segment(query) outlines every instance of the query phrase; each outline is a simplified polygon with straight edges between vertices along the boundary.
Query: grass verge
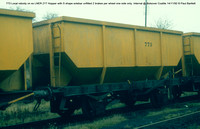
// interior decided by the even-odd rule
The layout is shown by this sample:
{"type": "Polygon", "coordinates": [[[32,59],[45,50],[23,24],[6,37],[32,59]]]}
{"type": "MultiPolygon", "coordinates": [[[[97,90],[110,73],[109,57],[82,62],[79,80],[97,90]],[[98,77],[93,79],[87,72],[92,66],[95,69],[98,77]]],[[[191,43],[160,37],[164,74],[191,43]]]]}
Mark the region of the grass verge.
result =
{"type": "Polygon", "coordinates": [[[43,101],[42,102],[40,106],[37,111],[33,111],[34,105],[35,107],[36,102],[31,103],[27,104],[22,103],[22,102],[14,104],[13,104],[4,111],[0,111],[0,127],[5,126],[20,124],[35,121],[49,119],[54,118],[59,116],[59,115],[52,113],[48,110],[50,110],[49,102],[43,101]]]}
{"type": "Polygon", "coordinates": [[[126,119],[126,118],[121,115],[114,115],[109,117],[108,117],[100,119],[101,120],[97,120],[95,121],[90,123],[82,124],[76,123],[76,125],[70,125],[64,128],[65,129],[99,129],[105,127],[111,126],[122,122],[128,119],[126,119]]]}

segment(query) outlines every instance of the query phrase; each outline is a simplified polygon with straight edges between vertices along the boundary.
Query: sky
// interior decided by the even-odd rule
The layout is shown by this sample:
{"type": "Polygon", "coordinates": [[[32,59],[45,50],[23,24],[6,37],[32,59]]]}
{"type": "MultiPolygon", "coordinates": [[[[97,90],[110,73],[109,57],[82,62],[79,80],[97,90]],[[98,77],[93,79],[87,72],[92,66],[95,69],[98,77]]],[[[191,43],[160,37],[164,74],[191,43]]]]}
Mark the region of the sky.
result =
{"type": "MultiPolygon", "coordinates": [[[[143,4],[146,0],[0,0],[0,8],[11,9],[15,9],[17,6],[23,9],[32,11],[36,13],[36,20],[41,21],[43,16],[48,13],[55,13],[61,16],[68,16],[73,17],[90,19],[104,21],[120,23],[143,26],[145,25],[145,5],[143,4]]],[[[168,20],[172,24],[170,29],[175,30],[186,32],[200,32],[200,0],[147,0],[148,4],[147,9],[147,27],[153,27],[158,19],[168,20]]]]}

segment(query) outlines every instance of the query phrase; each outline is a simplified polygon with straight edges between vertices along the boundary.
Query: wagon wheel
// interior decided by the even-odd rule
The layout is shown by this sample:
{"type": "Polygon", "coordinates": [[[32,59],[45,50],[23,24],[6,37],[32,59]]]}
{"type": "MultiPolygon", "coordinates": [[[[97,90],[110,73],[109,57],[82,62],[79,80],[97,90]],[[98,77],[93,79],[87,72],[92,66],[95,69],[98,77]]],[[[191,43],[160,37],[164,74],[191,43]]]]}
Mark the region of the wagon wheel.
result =
{"type": "Polygon", "coordinates": [[[128,107],[133,108],[135,105],[136,99],[135,95],[134,97],[132,93],[131,95],[129,92],[125,92],[120,94],[121,95],[120,100],[120,101],[128,106],[128,107]]]}
{"type": "Polygon", "coordinates": [[[58,113],[61,117],[65,118],[72,117],[70,116],[74,113],[75,109],[69,109],[67,110],[58,112],[58,113]]]}
{"type": "Polygon", "coordinates": [[[84,97],[82,103],[82,111],[85,116],[89,118],[93,118],[98,115],[106,113],[105,112],[105,104],[103,102],[99,102],[99,101],[89,97],[84,97]]]}
{"type": "Polygon", "coordinates": [[[168,99],[168,94],[165,94],[163,93],[159,90],[154,90],[151,95],[150,97],[151,103],[154,108],[159,108],[163,106],[167,103],[168,99]]]}
{"type": "Polygon", "coordinates": [[[174,100],[179,99],[181,95],[181,92],[178,86],[173,86],[172,89],[172,95],[174,100]]]}
{"type": "Polygon", "coordinates": [[[125,97],[123,97],[123,99],[122,97],[120,101],[125,104],[129,107],[132,108],[136,105],[135,104],[136,101],[131,98],[125,97]]]}
{"type": "Polygon", "coordinates": [[[133,108],[135,105],[136,101],[132,101],[128,100],[129,101],[124,101],[124,102],[128,107],[133,108]]]}
{"type": "Polygon", "coordinates": [[[72,99],[70,98],[66,98],[58,96],[55,100],[55,98],[51,100],[51,110],[53,110],[53,112],[57,112],[61,117],[66,118],[71,117],[71,116],[77,108],[75,103],[70,101],[72,99]]]}

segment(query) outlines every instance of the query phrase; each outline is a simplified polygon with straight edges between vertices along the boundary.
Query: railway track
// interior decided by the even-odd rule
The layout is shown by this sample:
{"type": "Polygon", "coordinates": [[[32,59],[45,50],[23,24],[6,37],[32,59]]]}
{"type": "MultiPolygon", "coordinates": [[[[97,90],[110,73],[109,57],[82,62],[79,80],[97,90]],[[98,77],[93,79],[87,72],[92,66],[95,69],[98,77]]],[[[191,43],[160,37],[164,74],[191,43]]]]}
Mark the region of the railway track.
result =
{"type": "Polygon", "coordinates": [[[190,96],[188,97],[182,98],[176,103],[172,103],[162,109],[154,109],[150,108],[146,110],[144,109],[135,111],[134,113],[124,114],[124,116],[127,116],[128,120],[125,121],[119,124],[113,126],[101,128],[104,129],[114,129],[118,128],[125,129],[131,129],[136,128],[143,129],[158,129],[162,128],[167,129],[178,129],[186,128],[189,129],[187,127],[193,124],[196,125],[194,124],[200,125],[200,122],[196,122],[199,118],[200,120],[200,107],[198,106],[192,106],[199,103],[200,101],[198,96],[190,96]],[[175,111],[172,112],[168,112],[164,109],[169,108],[170,108],[175,111]],[[149,114],[155,114],[151,116],[149,114]],[[175,110],[177,109],[182,109],[180,110],[175,110]]]}
{"type": "MultiPolygon", "coordinates": [[[[107,110],[105,115],[103,116],[96,117],[96,118],[92,120],[84,117],[81,113],[81,115],[74,115],[71,117],[67,119],[67,118],[64,119],[59,117],[57,118],[49,119],[40,121],[36,121],[27,123],[14,125],[11,126],[1,127],[6,129],[13,128],[13,129],[20,128],[33,128],[31,129],[38,128],[43,128],[56,127],[60,127],[71,124],[80,123],[80,124],[83,123],[93,122],[93,121],[103,117],[108,117],[114,114],[126,114],[130,112],[142,112],[146,111],[151,110],[153,109],[150,103],[146,103],[144,104],[140,104],[135,106],[134,109],[128,108],[129,107],[124,107],[112,109],[107,110]]],[[[180,105],[178,104],[184,105],[188,103],[189,102],[193,102],[198,101],[198,97],[197,95],[195,96],[190,96],[182,98],[181,99],[176,102],[178,103],[171,102],[168,106],[168,107],[171,106],[180,105]]],[[[139,129],[142,128],[146,127],[145,128],[149,127],[156,126],[165,122],[165,120],[157,122],[136,127],[139,129]]],[[[170,120],[166,120],[166,122],[171,120],[169,119],[170,120]]],[[[197,112],[200,113],[200,111],[197,112]]],[[[189,114],[188,115],[189,117],[189,114]]],[[[184,118],[184,115],[183,116],[184,118]]],[[[177,118],[178,120],[178,117],[177,118]]],[[[173,121],[173,118],[172,119],[173,121]]]]}
{"type": "MultiPolygon", "coordinates": [[[[168,128],[166,129],[177,128],[175,129],[179,128],[177,127],[179,124],[180,128],[184,128],[180,125],[183,124],[185,124],[184,122],[190,120],[190,118],[194,117],[192,118],[196,117],[200,118],[200,111],[196,111],[191,113],[186,114],[176,117],[164,120],[163,120],[156,122],[141,126],[133,128],[136,129],[146,129],[150,128],[148,129],[158,128],[168,128]],[[176,125],[176,127],[173,126],[176,125]],[[181,120],[182,122],[180,122],[181,120]],[[175,123],[177,124],[174,124],[175,123]],[[167,124],[167,127],[166,126],[167,124]]],[[[187,125],[183,125],[185,126],[187,125]]]]}

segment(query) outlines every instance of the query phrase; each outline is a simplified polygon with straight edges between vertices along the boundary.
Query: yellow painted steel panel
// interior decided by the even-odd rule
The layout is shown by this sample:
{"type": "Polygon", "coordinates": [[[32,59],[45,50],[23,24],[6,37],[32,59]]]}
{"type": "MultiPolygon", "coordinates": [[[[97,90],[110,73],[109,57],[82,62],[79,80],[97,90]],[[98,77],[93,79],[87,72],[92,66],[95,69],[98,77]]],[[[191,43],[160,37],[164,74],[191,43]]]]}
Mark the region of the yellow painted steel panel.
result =
{"type": "Polygon", "coordinates": [[[200,33],[185,33],[183,37],[184,45],[184,50],[187,51],[192,51],[190,52],[183,53],[186,55],[195,55],[196,58],[200,65],[200,33]]]}
{"type": "MultiPolygon", "coordinates": [[[[125,81],[128,79],[132,80],[155,79],[159,79],[161,75],[163,75],[169,71],[178,64],[182,55],[182,39],[181,41],[182,32],[152,28],[148,28],[137,26],[106,22],[66,17],[61,17],[50,20],[40,22],[33,25],[35,33],[39,33],[39,28],[44,29],[42,34],[34,34],[38,39],[33,41],[36,42],[37,46],[35,51],[40,54],[49,54],[49,46],[52,38],[46,27],[50,24],[60,24],[61,30],[61,36],[62,46],[61,52],[66,51],[62,55],[61,65],[66,71],[66,76],[63,72],[61,81],[67,85],[76,85],[90,83],[100,83],[121,81],[125,81]],[[66,78],[68,78],[67,82],[62,81],[66,78]],[[50,39],[41,39],[42,37],[50,39]],[[44,40],[41,43],[40,39],[44,40]],[[170,53],[171,49],[173,53],[170,53]]],[[[58,49],[53,52],[59,52],[58,49]]]]}
{"type": "Polygon", "coordinates": [[[30,18],[34,18],[35,16],[35,14],[30,12],[16,11],[4,9],[0,9],[0,15],[4,15],[12,17],[14,16],[15,17],[21,17],[30,18]]]}
{"type": "MultiPolygon", "coordinates": [[[[0,70],[15,70],[19,69],[19,68],[31,54],[33,51],[32,24],[32,19],[28,18],[16,17],[12,17],[4,15],[0,15],[0,23],[1,27],[0,32],[0,70]]],[[[0,11],[1,13],[1,9],[0,11]]]]}
{"type": "Polygon", "coordinates": [[[91,25],[75,23],[65,23],[64,26],[64,35],[63,33],[64,39],[64,46],[66,54],[70,57],[77,66],[78,67],[102,67],[103,65],[103,60],[102,62],[103,57],[102,40],[102,27],[100,26],[91,25]]]}
{"type": "Polygon", "coordinates": [[[92,20],[88,19],[76,18],[64,16],[63,16],[61,17],[60,17],[52,19],[39,22],[33,24],[33,27],[41,26],[50,24],[51,23],[63,22],[78,23],[92,25],[97,25],[102,26],[102,25],[106,26],[110,26],[120,28],[131,28],[138,29],[146,31],[146,30],[154,32],[162,32],[174,34],[180,34],[181,36],[182,32],[179,31],[169,30],[154,28],[148,28],[150,27],[146,28],[148,27],[139,26],[124,24],[110,22],[100,21],[92,20]]]}
{"type": "Polygon", "coordinates": [[[105,37],[106,61],[106,66],[109,67],[122,67],[131,66],[135,66],[135,56],[134,49],[135,51],[134,44],[134,34],[133,29],[126,29],[110,27],[106,27],[105,30],[105,37]]]}
{"type": "Polygon", "coordinates": [[[136,31],[136,63],[137,66],[161,66],[160,43],[160,34],[155,32],[141,31],[136,31]]]}
{"type": "Polygon", "coordinates": [[[193,48],[195,47],[193,45],[191,36],[186,36],[188,37],[184,37],[183,42],[183,44],[184,48],[183,46],[184,54],[185,55],[193,55],[194,53],[193,49],[194,50],[193,48]]]}
{"type": "Polygon", "coordinates": [[[196,37],[198,36],[193,36],[195,37],[192,37],[193,44],[194,48],[193,46],[194,54],[195,56],[199,64],[200,64],[200,36],[196,37]]]}
{"type": "Polygon", "coordinates": [[[30,77],[28,77],[28,71],[24,72],[25,69],[23,65],[28,58],[32,54],[33,50],[33,46],[32,27],[32,19],[35,15],[34,13],[30,13],[10,10],[0,9],[0,79],[0,90],[5,91],[23,90],[27,90],[28,86],[32,86],[29,83],[27,87],[26,73],[27,74],[27,78],[30,82],[30,77]]]}
{"type": "Polygon", "coordinates": [[[49,35],[50,31],[48,27],[48,25],[43,25],[45,26],[35,27],[33,30],[33,35],[34,39],[33,37],[34,49],[34,54],[42,54],[49,53],[49,43],[50,39],[49,35]]]}
{"type": "Polygon", "coordinates": [[[2,81],[0,83],[0,90],[5,91],[10,91],[21,90],[25,90],[24,83],[23,75],[23,71],[24,70],[20,69],[18,70],[13,73],[8,77],[2,81]]]}
{"type": "MultiPolygon", "coordinates": [[[[172,57],[172,62],[167,63],[170,58],[169,48],[170,48],[175,40],[178,40],[177,47],[173,47],[173,51],[177,50],[179,53],[181,44],[180,37],[182,33],[177,31],[163,30],[152,28],[147,28],[136,26],[105,22],[89,20],[75,18],[65,17],[60,17],[48,21],[44,21],[39,23],[34,23],[34,29],[41,28],[52,22],[62,22],[62,40],[64,49],[66,53],[72,60],[77,67],[103,67],[104,60],[106,60],[107,65],[114,66],[112,67],[119,66],[160,66],[165,65],[167,66],[176,65],[179,60],[180,53],[176,57],[172,57]],[[103,32],[102,28],[103,24],[105,27],[105,41],[103,41],[103,32]],[[163,40],[160,35],[161,31],[163,34],[163,40]],[[167,58],[167,59],[162,61],[162,58],[167,58]],[[103,47],[107,50],[104,52],[103,47]],[[134,32],[135,28],[138,31],[134,32]],[[168,47],[167,44],[172,44],[168,47]],[[165,42],[162,43],[161,39],[162,40],[165,42]],[[134,60],[136,56],[136,61],[134,60]]],[[[48,47],[48,43],[44,48],[44,43],[41,43],[41,47],[39,49],[37,46],[35,51],[45,48],[45,53],[49,50],[48,47]]],[[[48,36],[40,36],[43,37],[49,38],[48,36]]],[[[44,31],[44,35],[48,35],[44,31]]],[[[36,36],[39,37],[40,33],[36,36]]],[[[46,38],[46,42],[49,42],[46,38]]]]}
{"type": "Polygon", "coordinates": [[[183,54],[182,37],[181,35],[177,35],[167,34],[163,33],[162,38],[162,65],[167,66],[177,66],[179,61],[183,54]]]}

